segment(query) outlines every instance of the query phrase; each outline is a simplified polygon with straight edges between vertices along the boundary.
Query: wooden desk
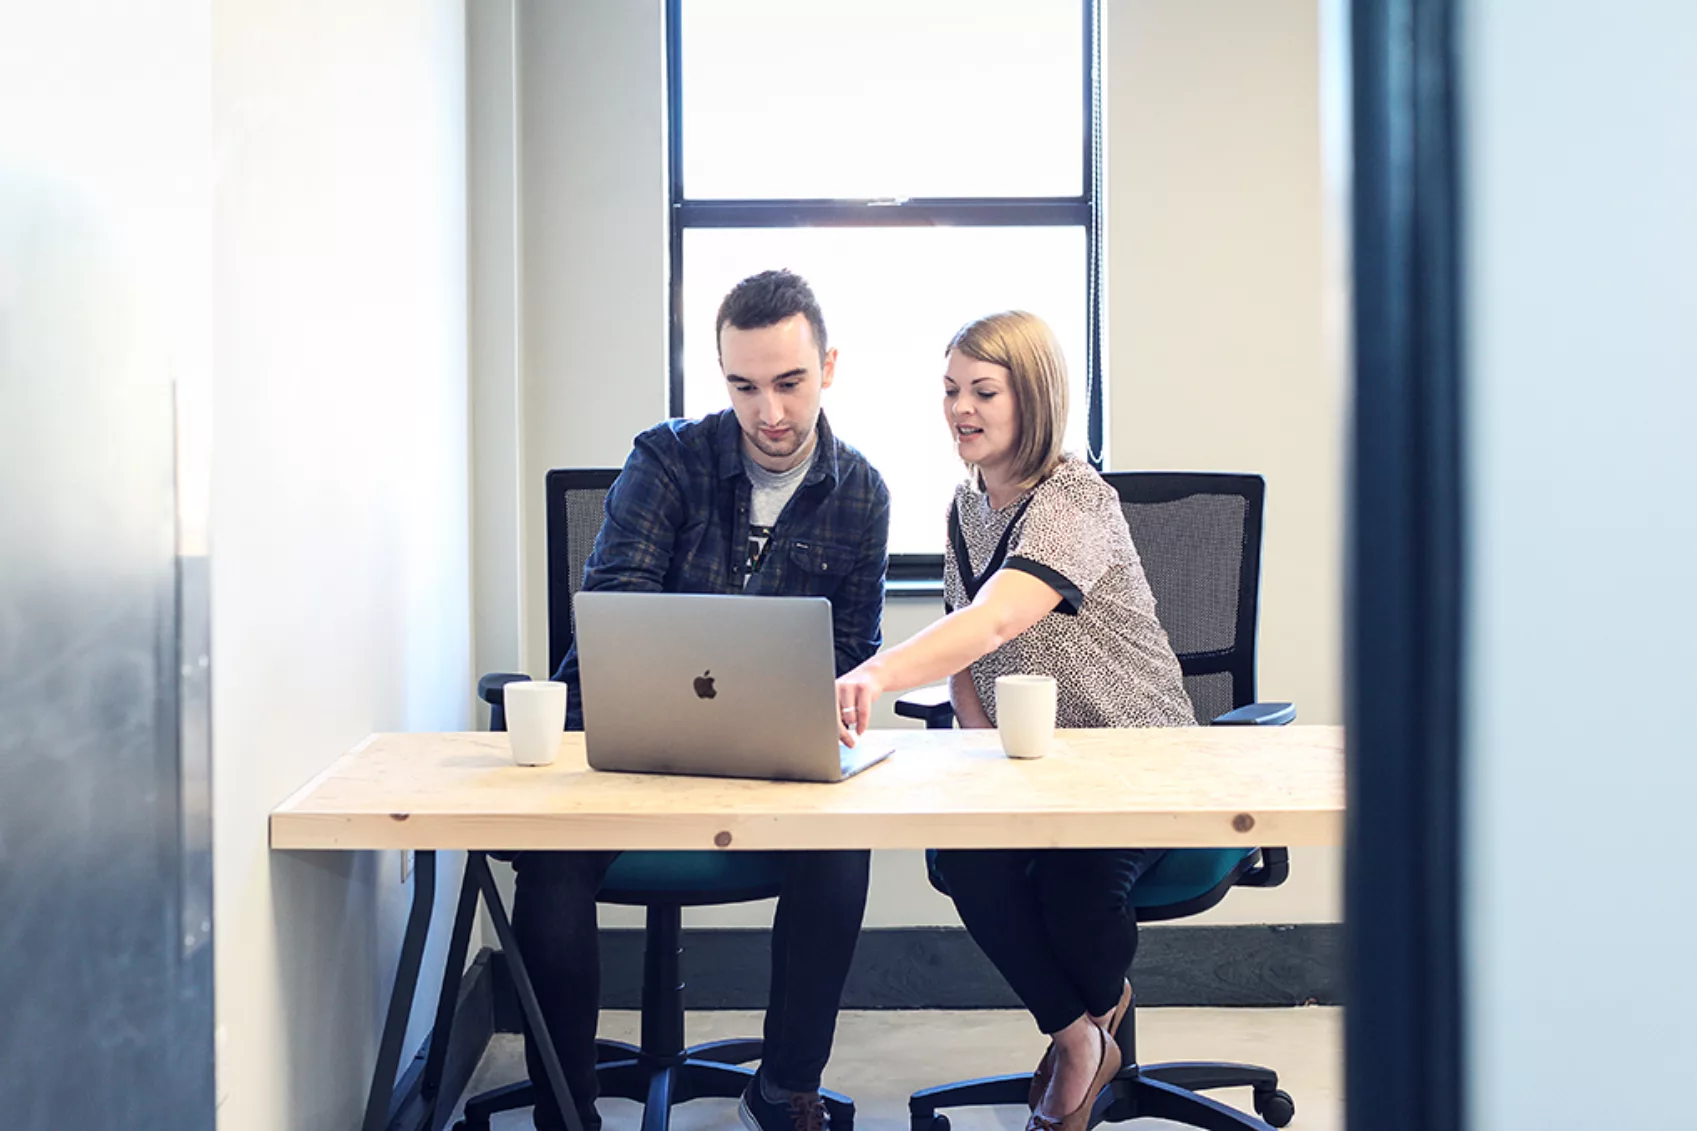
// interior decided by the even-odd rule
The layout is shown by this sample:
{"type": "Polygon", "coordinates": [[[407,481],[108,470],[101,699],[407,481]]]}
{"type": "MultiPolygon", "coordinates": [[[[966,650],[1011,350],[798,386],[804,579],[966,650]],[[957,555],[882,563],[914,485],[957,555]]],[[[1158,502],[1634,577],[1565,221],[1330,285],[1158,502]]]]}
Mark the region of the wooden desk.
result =
{"type": "MultiPolygon", "coordinates": [[[[471,849],[421,1094],[433,1106],[476,901],[480,896],[489,908],[527,1014],[536,1012],[526,973],[482,852],[521,849],[716,849],[731,850],[964,847],[1208,847],[1340,844],[1344,801],[1343,731],[1337,726],[1063,730],[1047,758],[1023,763],[1003,757],[994,731],[910,730],[871,732],[866,740],[895,746],[891,758],[844,783],[822,784],[599,773],[586,769],[582,734],[563,734],[559,760],[550,767],[517,767],[504,733],[375,735],[360,744],[277,808],[270,817],[271,846],[278,850],[418,849],[412,906],[366,1110],[365,1131],[383,1129],[434,903],[435,849],[471,849]]],[[[545,1034],[544,1057],[557,1093],[569,1096],[545,1034]]]]}
{"type": "Polygon", "coordinates": [[[891,758],[846,782],[830,785],[592,772],[586,768],[582,734],[563,735],[559,761],[548,767],[516,767],[504,733],[373,735],[281,805],[270,817],[274,849],[831,849],[848,848],[1312,845],[1342,842],[1343,728],[1321,726],[1081,730],[1059,732],[1057,749],[1044,759],[1018,762],[1002,755],[994,731],[906,730],[871,732],[865,738],[895,746],[891,758]]]}

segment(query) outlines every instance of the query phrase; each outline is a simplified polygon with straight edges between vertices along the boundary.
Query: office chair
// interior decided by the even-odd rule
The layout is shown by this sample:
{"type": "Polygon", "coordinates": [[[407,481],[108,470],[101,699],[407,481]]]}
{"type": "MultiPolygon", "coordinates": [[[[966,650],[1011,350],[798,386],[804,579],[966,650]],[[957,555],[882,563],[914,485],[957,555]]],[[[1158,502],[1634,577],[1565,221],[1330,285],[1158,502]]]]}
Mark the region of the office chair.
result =
{"type": "MultiPolygon", "coordinates": [[[[1157,614],[1178,657],[1199,725],[1284,725],[1296,718],[1292,704],[1255,702],[1255,645],[1265,481],[1256,475],[1132,472],[1104,476],[1117,491],[1157,604],[1157,614]]],[[[1294,1116],[1294,1104],[1271,1069],[1241,1064],[1198,1062],[1139,1065],[1135,1055],[1135,999],[1117,1034],[1125,1066],[1097,1098],[1091,1123],[1157,1117],[1204,1129],[1261,1129],[1286,1126],[1294,1116]],[[1198,1093],[1205,1089],[1251,1087],[1258,1119],[1198,1093]]],[[[1140,923],[1188,917],[1214,906],[1235,886],[1274,887],[1288,878],[1289,860],[1286,848],[1173,849],[1134,885],[1132,896],[1140,923]]],[[[910,1097],[911,1131],[948,1131],[948,1119],[938,1108],[1026,1103],[1031,1073],[965,1081],[921,1091],[910,1097]]],[[[906,695],[895,705],[898,715],[924,720],[931,729],[954,725],[946,686],[906,695]]],[[[946,894],[946,886],[927,853],[932,884],[946,894]]]]}
{"type": "MultiPolygon", "coordinates": [[[[762,1042],[756,1038],[684,1046],[684,986],[680,969],[682,908],[774,898],[780,888],[781,858],[773,853],[749,852],[634,851],[621,854],[612,865],[597,895],[598,902],[646,907],[646,922],[640,1046],[598,1040],[597,1078],[602,1096],[644,1102],[642,1131],[667,1131],[671,1106],[699,1098],[738,1098],[755,1070],[744,1065],[762,1056],[762,1042]]],[[[546,526],[550,672],[557,670],[573,639],[572,598],[582,585],[584,569],[604,517],[603,501],[619,472],[615,469],[555,470],[546,475],[547,522],[546,526]]],[[[492,1114],[534,1104],[533,1083],[526,1081],[469,1098],[458,1130],[487,1131],[492,1114]]],[[[498,673],[481,678],[478,695],[491,706],[491,730],[505,730],[503,686],[525,675],[498,673]]],[[[853,1101],[835,1092],[821,1091],[834,1126],[853,1131],[853,1101]]]]}

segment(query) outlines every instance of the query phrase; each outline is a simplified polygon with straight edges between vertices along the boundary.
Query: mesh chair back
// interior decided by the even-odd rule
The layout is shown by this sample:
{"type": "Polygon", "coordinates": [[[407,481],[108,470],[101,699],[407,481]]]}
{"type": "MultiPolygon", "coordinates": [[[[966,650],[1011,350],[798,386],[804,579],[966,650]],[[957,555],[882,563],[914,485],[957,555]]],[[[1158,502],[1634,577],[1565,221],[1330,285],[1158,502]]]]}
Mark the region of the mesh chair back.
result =
{"type": "Polygon", "coordinates": [[[1128,525],[1157,603],[1157,614],[1180,661],[1198,723],[1205,725],[1222,713],[1255,701],[1255,656],[1258,588],[1265,484],[1261,476],[1210,473],[1122,472],[1104,475],[1119,494],[1128,525]]]}
{"type": "Polygon", "coordinates": [[[619,469],[555,469],[546,475],[547,600],[549,624],[549,672],[557,671],[574,637],[573,598],[583,584],[584,569],[604,519],[604,499],[619,473],[619,469]]]}

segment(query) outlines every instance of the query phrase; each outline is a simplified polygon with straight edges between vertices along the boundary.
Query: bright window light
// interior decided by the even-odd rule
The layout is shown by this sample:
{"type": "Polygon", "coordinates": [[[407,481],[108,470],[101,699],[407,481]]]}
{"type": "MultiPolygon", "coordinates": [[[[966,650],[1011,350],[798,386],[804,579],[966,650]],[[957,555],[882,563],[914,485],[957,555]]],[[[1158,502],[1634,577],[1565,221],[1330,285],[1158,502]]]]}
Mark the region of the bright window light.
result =
{"type": "Polygon", "coordinates": [[[823,308],[830,344],[840,350],[835,385],[825,395],[824,408],[838,436],[861,450],[886,479],[892,493],[891,554],[942,554],[946,507],[964,470],[954,453],[942,416],[943,351],[954,331],[973,318],[1002,309],[1027,309],[1049,321],[1066,352],[1071,389],[1067,447],[1083,456],[1087,434],[1085,383],[1085,240],[1081,227],[990,228],[881,228],[691,229],[684,234],[684,415],[697,416],[727,407],[729,398],[717,360],[713,323],[720,299],[737,281],[764,269],[789,268],[809,280],[823,308]]]}
{"type": "Polygon", "coordinates": [[[1083,4],[1061,0],[686,0],[681,7],[684,193],[692,199],[971,197],[1053,197],[1081,195],[1085,141],[1083,4]]]}

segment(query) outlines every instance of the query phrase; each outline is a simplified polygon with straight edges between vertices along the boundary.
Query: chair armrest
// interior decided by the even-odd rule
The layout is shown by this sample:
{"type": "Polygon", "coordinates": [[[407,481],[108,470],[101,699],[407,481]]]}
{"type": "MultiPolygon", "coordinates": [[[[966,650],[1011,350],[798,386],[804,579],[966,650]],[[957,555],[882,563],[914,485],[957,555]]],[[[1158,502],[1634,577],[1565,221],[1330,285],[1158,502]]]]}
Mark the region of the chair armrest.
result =
{"type": "Polygon", "coordinates": [[[504,706],[504,687],[511,682],[528,680],[532,677],[522,673],[489,673],[481,677],[478,684],[478,698],[493,707],[500,708],[504,706]]]}
{"type": "Polygon", "coordinates": [[[1279,726],[1291,724],[1296,718],[1295,704],[1284,702],[1268,702],[1264,703],[1252,703],[1217,716],[1211,723],[1217,726],[1279,726]]]}
{"type": "Polygon", "coordinates": [[[511,682],[528,680],[530,677],[522,673],[492,673],[484,675],[479,681],[478,690],[479,698],[491,706],[489,730],[493,732],[503,732],[507,730],[504,707],[504,687],[511,682]]]}
{"type": "MultiPolygon", "coordinates": [[[[1284,702],[1251,703],[1214,718],[1212,726],[1278,726],[1293,723],[1296,717],[1295,704],[1284,702]]],[[[1237,886],[1269,888],[1281,885],[1289,876],[1289,853],[1286,847],[1263,847],[1260,851],[1260,862],[1238,879],[1237,886]]]]}
{"type": "Polygon", "coordinates": [[[1264,847],[1260,850],[1261,856],[1260,862],[1238,879],[1237,886],[1265,887],[1275,887],[1281,885],[1289,876],[1289,856],[1288,849],[1284,847],[1264,847]]]}
{"type": "Polygon", "coordinates": [[[954,715],[947,683],[914,690],[898,698],[894,709],[897,716],[925,720],[928,729],[948,729],[953,725],[954,715]]]}

